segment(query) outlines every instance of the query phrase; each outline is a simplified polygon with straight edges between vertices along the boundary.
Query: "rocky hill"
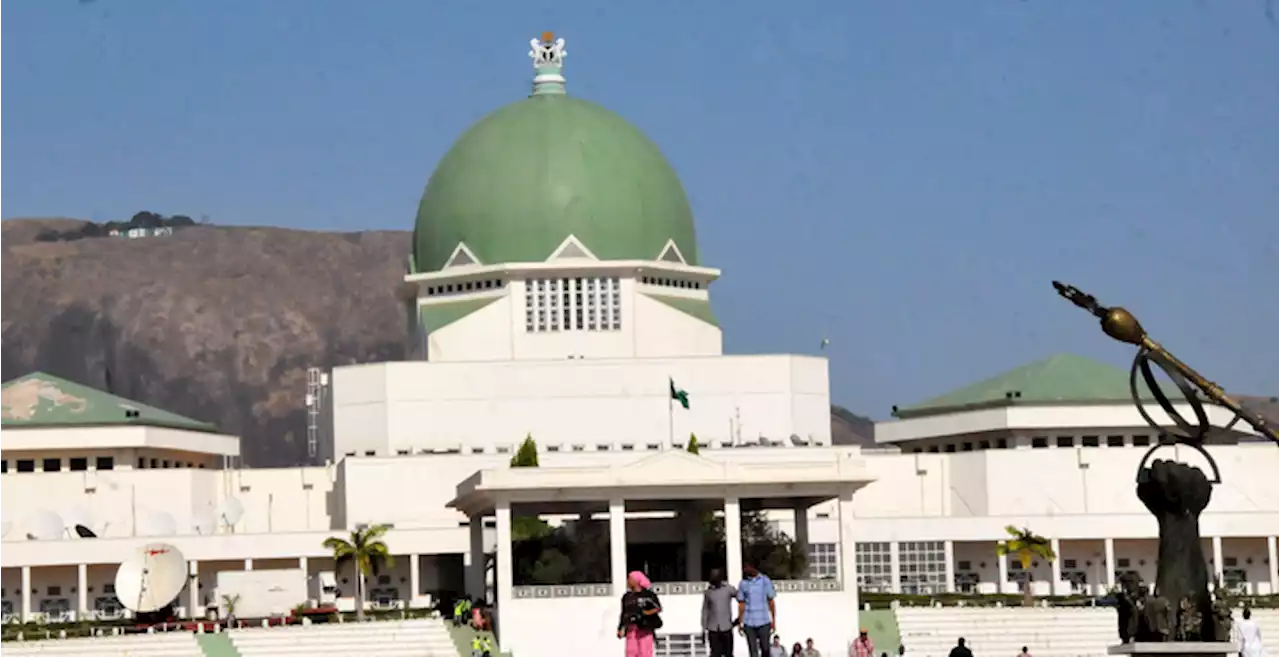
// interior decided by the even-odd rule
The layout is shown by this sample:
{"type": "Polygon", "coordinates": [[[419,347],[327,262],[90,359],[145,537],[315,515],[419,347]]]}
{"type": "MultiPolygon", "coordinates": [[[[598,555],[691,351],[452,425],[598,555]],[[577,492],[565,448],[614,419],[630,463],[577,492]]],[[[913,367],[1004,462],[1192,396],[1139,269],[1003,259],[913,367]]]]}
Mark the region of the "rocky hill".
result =
{"type": "MultiPolygon", "coordinates": [[[[225,431],[244,436],[245,462],[253,467],[302,463],[306,453],[303,402],[306,368],[403,358],[406,341],[406,316],[397,292],[410,242],[409,232],[328,233],[270,228],[191,226],[168,236],[139,239],[97,238],[39,242],[38,235],[77,230],[84,222],[66,219],[4,220],[1,247],[2,376],[5,381],[37,369],[105,390],[109,373],[113,393],[218,425],[225,431]]],[[[843,409],[833,409],[833,436],[845,444],[871,444],[871,423],[843,409]]]]}

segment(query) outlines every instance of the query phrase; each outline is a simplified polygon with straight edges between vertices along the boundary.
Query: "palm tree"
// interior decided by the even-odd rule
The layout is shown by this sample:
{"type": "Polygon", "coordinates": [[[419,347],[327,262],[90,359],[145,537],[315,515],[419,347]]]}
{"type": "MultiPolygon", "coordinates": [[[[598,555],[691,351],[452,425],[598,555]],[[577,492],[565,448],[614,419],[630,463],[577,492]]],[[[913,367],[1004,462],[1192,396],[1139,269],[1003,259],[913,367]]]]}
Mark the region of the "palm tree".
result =
{"type": "Polygon", "coordinates": [[[363,528],[359,528],[351,532],[349,540],[338,537],[331,537],[324,540],[324,547],[332,551],[336,568],[340,569],[346,563],[352,563],[354,572],[356,589],[356,611],[357,621],[363,621],[365,608],[365,578],[370,575],[375,575],[384,567],[391,567],[395,561],[382,538],[391,527],[384,525],[373,525],[363,528]]]}
{"type": "Polygon", "coordinates": [[[1024,588],[1024,604],[1028,606],[1033,605],[1031,570],[1033,559],[1038,558],[1052,562],[1056,557],[1049,539],[1035,534],[1026,528],[1020,529],[1011,525],[1004,528],[1010,537],[1002,542],[997,543],[996,554],[1002,558],[1012,554],[1019,559],[1025,577],[1024,588]]]}

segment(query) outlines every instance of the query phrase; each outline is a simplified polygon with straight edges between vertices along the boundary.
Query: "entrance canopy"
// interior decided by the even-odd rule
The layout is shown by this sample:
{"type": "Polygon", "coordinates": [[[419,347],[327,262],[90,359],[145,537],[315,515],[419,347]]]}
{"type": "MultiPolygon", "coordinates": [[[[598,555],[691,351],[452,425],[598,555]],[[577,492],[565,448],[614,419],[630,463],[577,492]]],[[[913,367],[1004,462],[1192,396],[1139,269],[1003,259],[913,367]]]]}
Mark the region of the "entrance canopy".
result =
{"type": "Polygon", "coordinates": [[[583,503],[625,498],[629,511],[666,510],[672,500],[717,500],[717,505],[727,498],[760,500],[761,508],[794,508],[798,500],[807,500],[810,505],[857,489],[873,480],[857,452],[822,451],[807,455],[779,455],[778,459],[762,462],[735,462],[726,458],[695,455],[679,449],[672,449],[620,464],[599,466],[503,468],[481,470],[459,483],[450,506],[472,517],[490,515],[501,500],[511,504],[536,505],[540,513],[577,513],[583,503]]]}

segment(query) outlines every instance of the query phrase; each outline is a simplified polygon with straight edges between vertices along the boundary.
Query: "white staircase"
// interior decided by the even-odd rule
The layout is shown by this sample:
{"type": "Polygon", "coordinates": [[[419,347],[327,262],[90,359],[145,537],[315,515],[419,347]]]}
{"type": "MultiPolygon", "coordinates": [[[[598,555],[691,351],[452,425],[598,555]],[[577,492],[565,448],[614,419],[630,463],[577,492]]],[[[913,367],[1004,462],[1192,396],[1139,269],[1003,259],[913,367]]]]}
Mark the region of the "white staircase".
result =
{"type": "Polygon", "coordinates": [[[910,657],[945,657],[962,636],[976,657],[1016,657],[1024,645],[1034,657],[1099,657],[1106,654],[1107,646],[1118,643],[1116,612],[1111,608],[1083,608],[901,607],[896,610],[900,638],[910,657]]]}
{"type": "Polygon", "coordinates": [[[202,657],[203,653],[193,634],[186,632],[171,632],[169,633],[143,634],[71,639],[45,639],[27,642],[13,641],[4,643],[0,651],[5,657],[46,656],[69,657],[202,657]]]}
{"type": "MultiPolygon", "coordinates": [[[[1280,610],[1274,609],[1253,609],[1252,614],[1252,619],[1258,622],[1262,633],[1263,643],[1267,653],[1271,657],[1280,657],[1280,610]]],[[[1236,610],[1234,614],[1236,619],[1240,619],[1240,611],[1236,610]]]]}
{"type": "Polygon", "coordinates": [[[457,657],[457,650],[446,628],[437,620],[407,620],[403,621],[328,623],[310,625],[233,630],[227,633],[241,657],[345,657],[356,655],[363,657],[457,657]]]}

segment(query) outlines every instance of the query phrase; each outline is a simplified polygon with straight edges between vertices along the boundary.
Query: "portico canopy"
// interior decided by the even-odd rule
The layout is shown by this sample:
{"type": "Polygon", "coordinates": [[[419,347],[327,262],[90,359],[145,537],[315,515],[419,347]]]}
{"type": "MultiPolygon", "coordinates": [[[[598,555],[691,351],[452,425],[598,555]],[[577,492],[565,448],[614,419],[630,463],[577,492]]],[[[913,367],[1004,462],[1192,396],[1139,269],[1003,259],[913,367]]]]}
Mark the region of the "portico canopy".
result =
{"type": "Polygon", "coordinates": [[[556,507],[563,504],[565,512],[572,512],[583,502],[626,498],[628,510],[643,511],[647,500],[655,501],[655,510],[662,510],[665,501],[733,498],[761,500],[761,508],[791,508],[797,500],[808,499],[811,504],[838,496],[843,491],[851,492],[874,480],[856,452],[824,450],[806,454],[771,455],[771,459],[734,459],[696,455],[675,448],[616,465],[562,467],[497,468],[478,471],[458,484],[456,496],[448,505],[472,517],[492,514],[499,498],[514,504],[537,504],[541,513],[557,513],[556,507]]]}

